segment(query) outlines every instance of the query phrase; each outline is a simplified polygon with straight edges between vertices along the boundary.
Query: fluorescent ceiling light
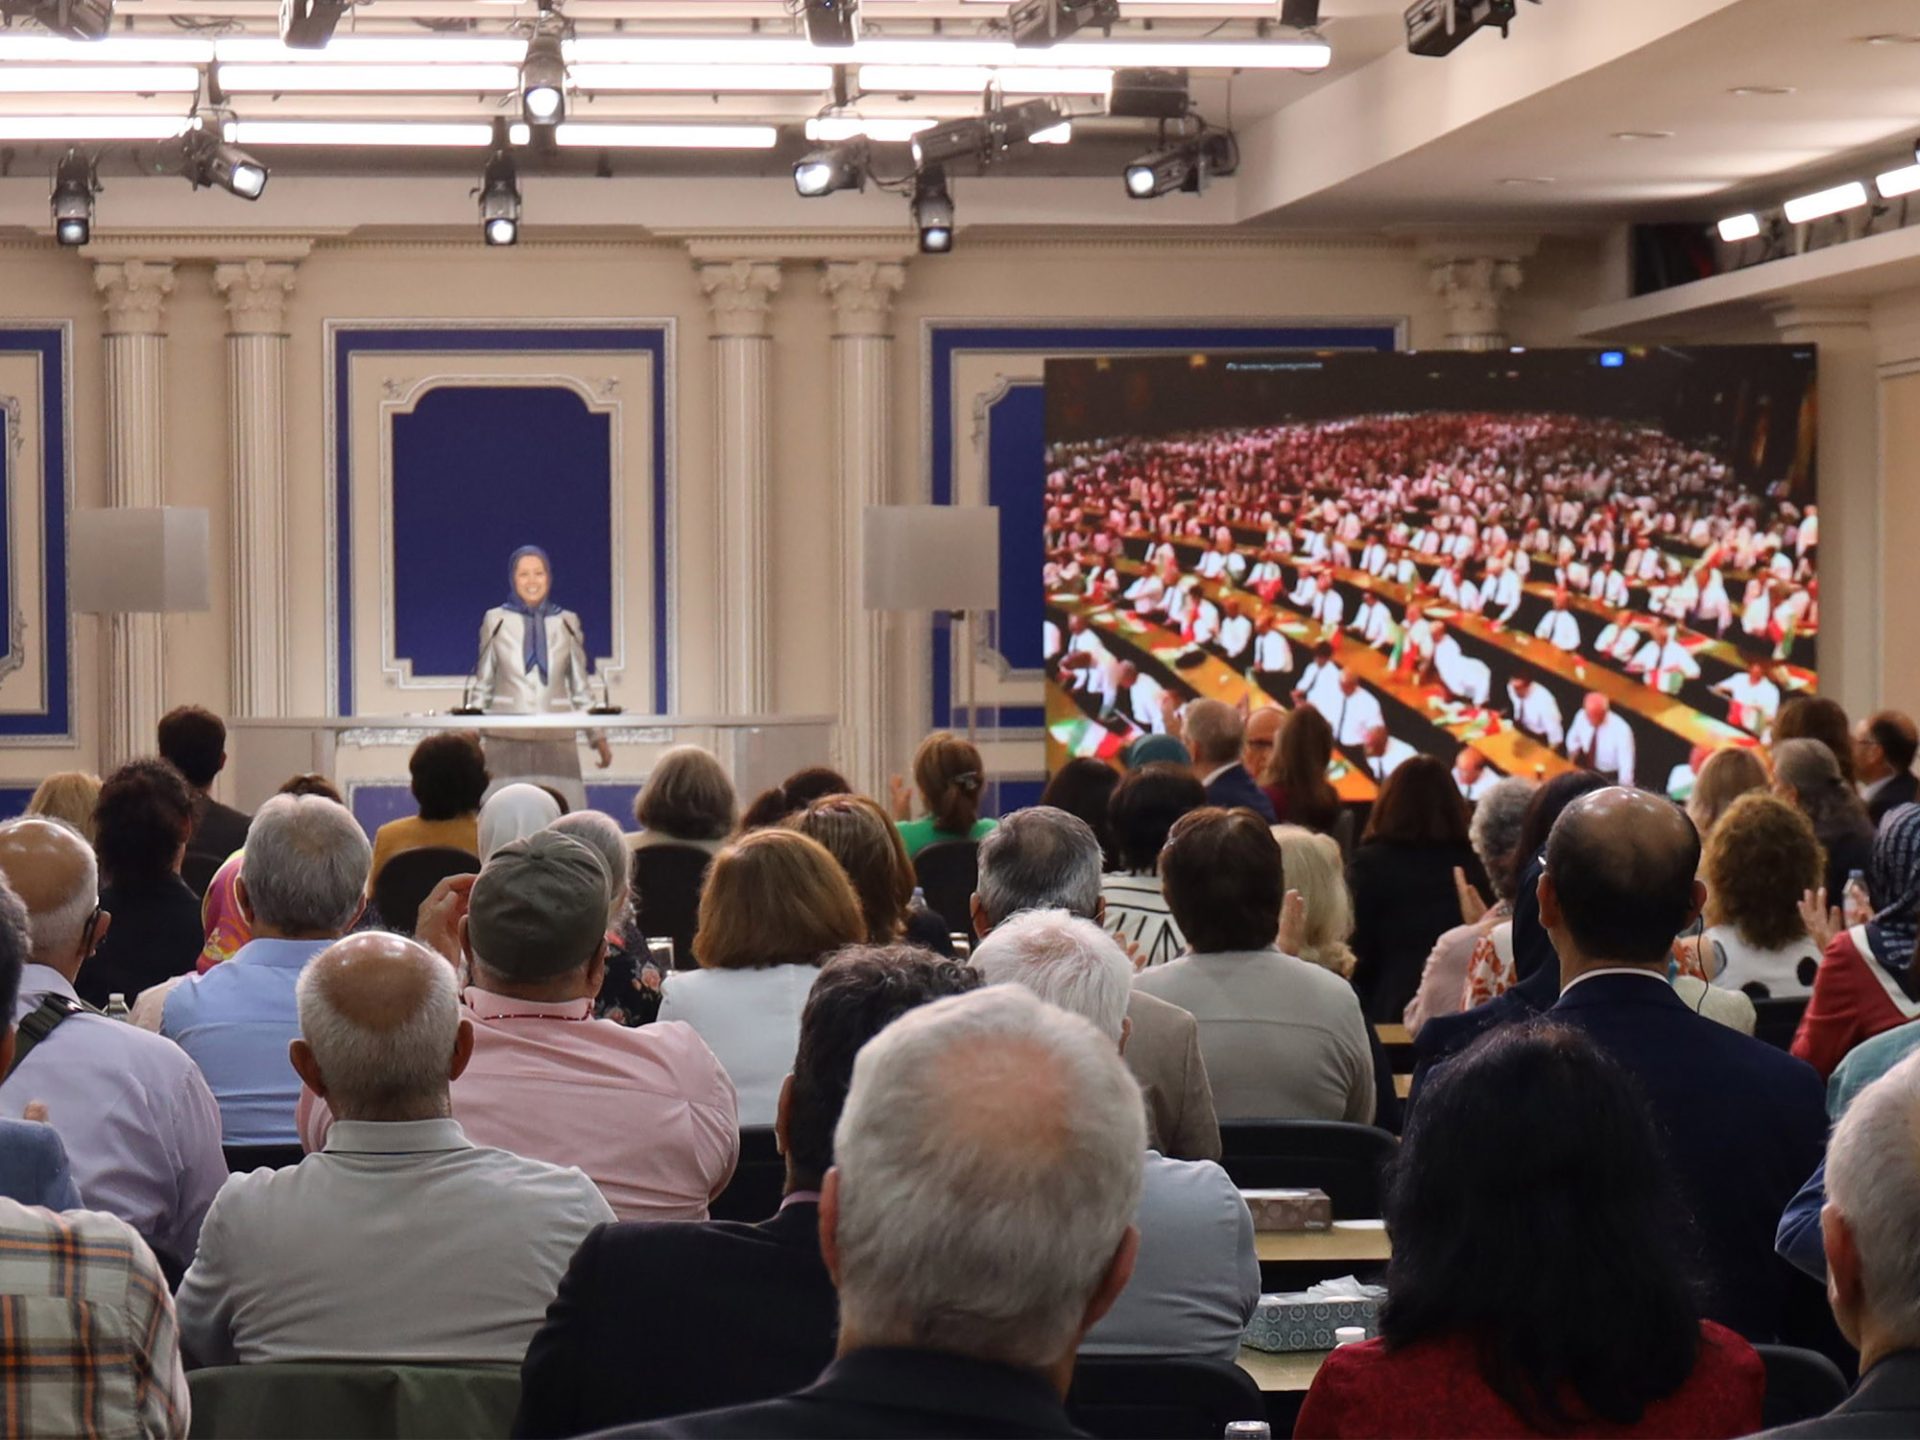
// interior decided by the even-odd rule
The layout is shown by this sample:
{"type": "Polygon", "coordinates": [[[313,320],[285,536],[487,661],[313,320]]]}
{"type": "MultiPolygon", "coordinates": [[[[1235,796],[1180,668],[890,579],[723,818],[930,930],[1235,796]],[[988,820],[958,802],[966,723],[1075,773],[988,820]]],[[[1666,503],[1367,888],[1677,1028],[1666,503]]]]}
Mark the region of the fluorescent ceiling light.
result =
{"type": "Polygon", "coordinates": [[[1096,68],[994,68],[978,66],[888,65],[863,65],[858,72],[858,86],[864,93],[956,94],[979,93],[997,80],[1004,95],[1071,95],[1108,96],[1112,88],[1113,70],[1096,68]]]}
{"type": "Polygon", "coordinates": [[[676,64],[854,64],[1012,67],[1024,69],[1124,68],[1135,67],[1206,69],[1320,69],[1330,62],[1330,49],[1323,41],[1300,39],[1249,40],[1245,42],[1074,40],[1047,47],[1017,47],[1007,41],[977,40],[864,38],[849,48],[817,49],[798,39],[656,37],[582,37],[569,42],[567,53],[571,62],[676,64]]]}
{"type": "Polygon", "coordinates": [[[267,37],[226,37],[214,42],[215,56],[223,63],[272,64],[297,64],[318,67],[357,64],[518,64],[526,52],[526,41],[510,37],[336,36],[322,50],[291,48],[267,37]]]}
{"type": "MultiPolygon", "coordinates": [[[[558,146],[573,148],[754,149],[771,149],[778,143],[778,130],[770,125],[724,124],[630,124],[565,122],[553,128],[558,146]]],[[[529,143],[531,129],[522,123],[510,127],[510,140],[518,146],[529,143]]]]}
{"type": "Polygon", "coordinates": [[[518,89],[520,71],[513,65],[464,64],[432,65],[376,65],[222,64],[217,67],[218,84],[229,93],[295,93],[352,92],[384,93],[437,92],[507,93],[518,89]]]}
{"type": "Polygon", "coordinates": [[[1798,224],[1829,216],[1866,205],[1869,199],[1865,185],[1857,180],[1825,190],[1787,200],[1783,208],[1788,222],[1798,224]]]}
{"type": "Polygon", "coordinates": [[[174,38],[117,36],[94,41],[75,41],[37,34],[10,32],[0,34],[0,62],[107,64],[149,63],[204,64],[212,59],[214,46],[211,41],[184,37],[174,38]]]}
{"type": "Polygon", "coordinates": [[[1067,121],[1033,133],[1028,138],[1028,143],[1033,144],[1059,145],[1069,143],[1072,137],[1072,122],[1067,121]]]}
{"type": "Polygon", "coordinates": [[[829,90],[833,83],[833,68],[823,65],[681,64],[633,64],[577,63],[569,67],[569,77],[577,88],[592,91],[677,92],[809,93],[829,90]]]}
{"type": "Polygon", "coordinates": [[[1761,227],[1758,215],[1751,213],[1744,213],[1720,219],[1717,227],[1719,236],[1724,243],[1736,243],[1755,238],[1760,234],[1761,227]]]}
{"type": "Polygon", "coordinates": [[[353,146],[486,147],[491,142],[492,128],[486,123],[274,121],[240,121],[226,123],[223,134],[229,143],[245,146],[353,146]]]}
{"type": "Polygon", "coordinates": [[[126,94],[197,93],[200,73],[191,66],[158,65],[86,66],[39,65],[0,65],[0,93],[15,94],[73,93],[126,94]]]}
{"type": "Polygon", "coordinates": [[[137,115],[41,116],[12,115],[0,116],[0,140],[18,141],[107,140],[163,140],[179,136],[193,125],[192,118],[184,115],[137,115]]]}
{"type": "Polygon", "coordinates": [[[914,135],[939,123],[936,119],[925,117],[890,117],[866,118],[855,116],[827,116],[808,119],[805,126],[805,137],[810,141],[831,143],[861,137],[884,143],[904,143],[914,135]]]}
{"type": "Polygon", "coordinates": [[[1920,163],[1880,174],[1875,182],[1879,194],[1884,198],[1892,198],[1920,191],[1920,163]]]}

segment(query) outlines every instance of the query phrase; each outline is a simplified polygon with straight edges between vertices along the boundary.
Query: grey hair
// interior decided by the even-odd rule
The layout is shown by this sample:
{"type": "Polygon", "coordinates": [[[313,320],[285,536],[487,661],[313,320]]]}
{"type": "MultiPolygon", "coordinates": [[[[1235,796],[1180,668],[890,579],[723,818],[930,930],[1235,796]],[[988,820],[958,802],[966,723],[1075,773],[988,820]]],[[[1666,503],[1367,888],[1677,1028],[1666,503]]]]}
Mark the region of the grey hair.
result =
{"type": "Polygon", "coordinates": [[[1245,721],[1235,707],[1215,699],[1201,699],[1187,706],[1183,723],[1184,737],[1196,764],[1215,766],[1229,764],[1240,759],[1244,749],[1245,721]]]}
{"type": "Polygon", "coordinates": [[[1013,812],[1002,819],[978,844],[976,891],[991,927],[1015,913],[1027,909],[1062,909],[1091,920],[1099,911],[1103,855],[1099,841],[1085,820],[1052,806],[1033,806],[1013,812]]]}
{"type": "Polygon", "coordinates": [[[409,959],[425,977],[427,989],[414,1012],[383,1029],[366,1026],[342,1013],[327,990],[323,967],[309,964],[297,980],[296,995],[301,1032],[324,1078],[333,1110],[339,1117],[417,1117],[437,1099],[444,1102],[450,1080],[451,1061],[461,1019],[458,992],[453,969],[440,956],[408,940],[409,959]]]}
{"type": "Polygon", "coordinates": [[[1019,985],[995,985],[925,1005],[896,1020],[859,1051],[835,1140],[842,1329],[869,1344],[930,1349],[1028,1368],[1050,1364],[1072,1350],[1082,1319],[1139,1207],[1146,1138],[1141,1092],[1113,1042],[1087,1021],[1045,1003],[1019,985]]]}
{"type": "Polygon", "coordinates": [[[1022,985],[1043,1000],[1087,1020],[1117,1044],[1122,1037],[1134,967],[1113,937],[1093,922],[1057,909],[1023,911],[996,927],[972,953],[971,963],[989,985],[1010,983],[1022,985]]]}
{"type": "MultiPolygon", "coordinates": [[[[81,878],[72,892],[53,907],[36,912],[29,907],[26,912],[31,940],[31,953],[35,960],[47,959],[63,963],[70,961],[78,950],[88,921],[99,906],[98,865],[91,844],[77,828],[65,820],[49,815],[23,816],[26,821],[58,825],[72,833],[82,844],[78,852],[83,856],[81,878]]],[[[21,823],[16,819],[0,826],[0,834],[21,823]]]]}
{"type": "Polygon", "coordinates": [[[1519,845],[1526,812],[1536,788],[1533,782],[1521,777],[1511,776],[1497,782],[1482,795],[1476,805],[1470,825],[1470,842],[1492,882],[1496,895],[1502,899],[1512,899],[1516,877],[1512,860],[1519,845]]]}
{"type": "Polygon", "coordinates": [[[573,811],[553,822],[548,828],[583,843],[597,854],[607,868],[609,879],[609,907],[607,929],[619,933],[624,927],[632,912],[631,875],[632,852],[618,823],[603,813],[591,810],[573,811]]]}
{"type": "Polygon", "coordinates": [[[338,935],[350,927],[360,910],[371,866],[371,848],[362,827],[342,805],[319,795],[276,795],[259,808],[248,831],[241,871],[250,910],[258,923],[284,932],[338,935]]]}
{"type": "Polygon", "coordinates": [[[1886,1329],[1899,1349],[1920,1346],[1920,1123],[1920,1055],[1912,1055],[1860,1092],[1844,1113],[1828,1144],[1826,1175],[1827,1200],[1850,1225],[1858,1249],[1866,1303],[1878,1325],[1886,1329]]]}
{"type": "Polygon", "coordinates": [[[736,828],[738,817],[737,798],[733,785],[717,759],[701,747],[689,744],[672,747],[659,758],[635,802],[634,817],[643,828],[686,840],[721,840],[736,828]]]}

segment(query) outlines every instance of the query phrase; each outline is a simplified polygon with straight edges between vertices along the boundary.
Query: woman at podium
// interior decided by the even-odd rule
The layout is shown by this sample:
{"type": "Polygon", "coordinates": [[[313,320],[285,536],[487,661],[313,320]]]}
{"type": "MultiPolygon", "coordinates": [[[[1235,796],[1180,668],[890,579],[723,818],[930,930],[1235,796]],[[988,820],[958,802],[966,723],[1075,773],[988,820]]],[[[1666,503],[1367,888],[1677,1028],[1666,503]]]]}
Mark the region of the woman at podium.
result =
{"type": "MultiPolygon", "coordinates": [[[[552,567],[545,550],[529,544],[514,551],[509,561],[510,598],[483,616],[470,707],[489,713],[532,715],[564,710],[584,712],[591,707],[587,652],[578,616],[552,602],[552,567]]],[[[491,732],[484,736],[489,770],[496,783],[523,781],[552,786],[576,809],[585,808],[586,798],[576,745],[573,736],[541,736],[491,732]]],[[[595,732],[590,739],[601,769],[611,765],[611,748],[603,733],[595,732]]]]}

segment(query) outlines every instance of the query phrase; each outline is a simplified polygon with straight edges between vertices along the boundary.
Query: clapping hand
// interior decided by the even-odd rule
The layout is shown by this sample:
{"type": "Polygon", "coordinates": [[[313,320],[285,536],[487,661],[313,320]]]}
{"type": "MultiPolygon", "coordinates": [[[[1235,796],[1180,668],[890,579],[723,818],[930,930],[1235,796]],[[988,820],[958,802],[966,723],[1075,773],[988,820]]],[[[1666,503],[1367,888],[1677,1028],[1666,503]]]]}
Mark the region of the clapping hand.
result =
{"type": "Polygon", "coordinates": [[[1303,898],[1297,890],[1289,889],[1284,896],[1276,944],[1284,954],[1298,956],[1306,938],[1306,912],[1303,898]]]}
{"type": "Polygon", "coordinates": [[[1835,935],[1845,928],[1841,909],[1828,906],[1828,890],[1823,886],[1804,891],[1799,906],[1800,914],[1809,936],[1823,953],[1835,935]]]}
{"type": "Polygon", "coordinates": [[[1463,867],[1453,867],[1453,877],[1463,924],[1471,926],[1479,923],[1484,917],[1489,907],[1475,886],[1470,882],[1463,867]]]}
{"type": "Polygon", "coordinates": [[[895,774],[889,776],[889,807],[892,817],[897,820],[909,820],[912,814],[912,792],[901,775],[895,774]]]}
{"type": "Polygon", "coordinates": [[[419,908],[415,928],[415,938],[458,968],[461,962],[460,923],[466,914],[471,891],[477,878],[473,873],[450,876],[440,881],[419,908]]]}

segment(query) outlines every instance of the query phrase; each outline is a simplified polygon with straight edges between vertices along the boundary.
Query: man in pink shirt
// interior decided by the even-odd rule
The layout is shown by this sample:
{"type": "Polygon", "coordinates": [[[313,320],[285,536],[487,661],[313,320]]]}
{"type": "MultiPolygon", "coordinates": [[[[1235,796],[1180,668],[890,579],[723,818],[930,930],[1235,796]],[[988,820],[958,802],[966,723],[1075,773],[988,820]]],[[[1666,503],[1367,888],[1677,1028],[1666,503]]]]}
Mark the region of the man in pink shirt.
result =
{"type": "MultiPolygon", "coordinates": [[[[667,1022],[633,1029],[591,1016],[604,973],[609,882],[600,856],[569,836],[544,830],[496,851],[472,886],[460,932],[471,979],[462,1001],[476,1032],[473,1058],[451,1091],[453,1115],[473,1143],[584,1170],[620,1219],[704,1219],[711,1199],[727,1185],[737,1162],[739,1146],[735,1088],[718,1060],[689,1025],[667,1022]]],[[[301,1100],[302,1138],[310,1150],[321,1147],[331,1118],[309,1092],[301,1100]]]]}

